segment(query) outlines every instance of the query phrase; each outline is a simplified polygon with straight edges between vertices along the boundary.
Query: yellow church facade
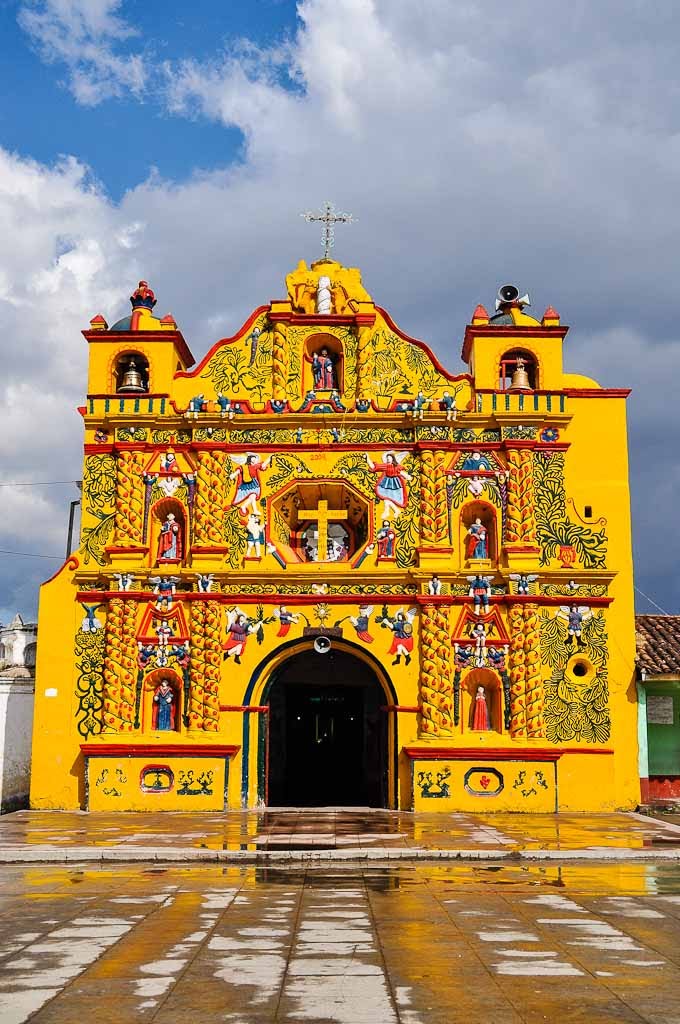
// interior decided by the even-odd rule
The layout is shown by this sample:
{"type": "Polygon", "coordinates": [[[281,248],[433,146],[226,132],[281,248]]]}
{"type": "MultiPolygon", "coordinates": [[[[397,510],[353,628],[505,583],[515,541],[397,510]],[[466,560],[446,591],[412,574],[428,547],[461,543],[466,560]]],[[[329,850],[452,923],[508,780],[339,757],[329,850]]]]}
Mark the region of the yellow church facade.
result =
{"type": "Polygon", "coordinates": [[[285,298],[258,308],[234,336],[218,341],[197,366],[172,316],[154,316],[155,295],[144,281],[133,293],[131,314],[111,326],[98,314],[83,333],[89,346],[89,382],[81,412],[85,429],[80,546],[41,591],[31,806],[104,810],[207,810],[267,806],[372,806],[437,811],[576,811],[633,808],[639,800],[625,393],[563,371],[564,326],[553,308],[535,320],[515,286],[500,288],[494,314],[478,305],[462,338],[465,372],[450,374],[423,343],[407,336],[365,290],[359,271],[325,259],[288,274],[285,298]]]}

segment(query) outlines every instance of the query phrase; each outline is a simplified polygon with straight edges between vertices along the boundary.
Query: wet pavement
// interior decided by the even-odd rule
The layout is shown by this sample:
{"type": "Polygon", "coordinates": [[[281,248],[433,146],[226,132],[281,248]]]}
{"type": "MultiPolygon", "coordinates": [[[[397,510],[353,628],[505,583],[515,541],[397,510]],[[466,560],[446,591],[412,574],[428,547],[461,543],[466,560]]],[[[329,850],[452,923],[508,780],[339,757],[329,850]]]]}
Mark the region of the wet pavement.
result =
{"type": "Polygon", "coordinates": [[[220,860],[225,861],[379,859],[421,860],[452,857],[489,858],[680,858],[680,821],[631,813],[601,815],[509,814],[472,815],[351,809],[232,811],[225,813],[136,813],[120,814],[48,811],[22,811],[0,817],[0,862],[133,860],[170,861],[220,860]]]}
{"type": "Polygon", "coordinates": [[[106,1024],[152,1021],[156,1024],[264,1024],[268,1022],[359,1024],[480,1024],[640,1022],[678,1024],[680,1017],[680,865],[673,863],[520,864],[468,863],[375,865],[134,867],[4,866],[0,905],[0,1021],[4,1024],[67,1024],[90,1019],[106,1024]]]}

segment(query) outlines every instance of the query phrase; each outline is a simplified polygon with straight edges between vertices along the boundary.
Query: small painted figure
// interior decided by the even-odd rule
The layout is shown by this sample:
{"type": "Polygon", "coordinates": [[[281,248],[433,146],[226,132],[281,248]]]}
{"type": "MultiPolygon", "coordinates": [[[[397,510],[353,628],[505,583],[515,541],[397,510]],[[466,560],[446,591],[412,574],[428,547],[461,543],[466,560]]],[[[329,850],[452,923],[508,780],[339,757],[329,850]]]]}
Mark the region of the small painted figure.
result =
{"type": "Polygon", "coordinates": [[[138,644],[138,649],[137,664],[140,669],[143,669],[147,668],[153,657],[155,652],[154,646],[149,644],[145,645],[140,641],[138,644]]]}
{"type": "Polygon", "coordinates": [[[331,428],[332,442],[333,444],[337,444],[341,442],[342,438],[341,432],[335,426],[331,428]]]}
{"type": "Polygon", "coordinates": [[[326,347],[324,347],[318,352],[313,353],[312,360],[312,366],[315,390],[334,390],[337,386],[335,375],[334,363],[326,347]]]}
{"type": "Polygon", "coordinates": [[[529,595],[531,591],[531,584],[538,579],[538,575],[534,574],[509,574],[509,578],[517,583],[517,595],[529,595]]]}
{"type": "Polygon", "coordinates": [[[183,644],[173,644],[170,649],[170,655],[175,658],[179,667],[183,669],[188,669],[190,662],[190,646],[188,642],[183,644]]]}
{"type": "Polygon", "coordinates": [[[476,692],[474,703],[472,722],[472,731],[488,731],[490,728],[489,714],[484,686],[478,686],[476,692]]]}
{"type": "Polygon", "coordinates": [[[102,624],[95,614],[98,609],[105,606],[101,604],[91,606],[83,603],[82,607],[85,614],[81,624],[81,631],[87,633],[93,633],[103,628],[102,624]]]}
{"type": "Polygon", "coordinates": [[[456,643],[454,646],[454,663],[456,668],[460,670],[469,667],[474,657],[474,648],[470,645],[462,646],[456,643]]]}
{"type": "Polygon", "coordinates": [[[329,396],[329,400],[334,407],[338,411],[345,411],[345,407],[342,403],[340,394],[337,390],[333,390],[329,396]]]}
{"type": "Polygon", "coordinates": [[[153,629],[157,636],[159,648],[167,648],[169,641],[173,634],[172,627],[166,622],[161,622],[153,629]]]}
{"type": "Polygon", "coordinates": [[[228,638],[223,647],[225,660],[233,656],[235,664],[241,664],[241,656],[245,648],[249,634],[253,632],[256,627],[240,609],[236,608],[229,611],[227,629],[228,638]]]}
{"type": "Polygon", "coordinates": [[[253,514],[258,514],[257,503],[261,494],[261,487],[260,474],[268,468],[271,460],[271,456],[264,460],[254,453],[248,453],[244,456],[232,456],[233,461],[240,464],[236,470],[230,475],[230,479],[237,479],[237,485],[236,492],[232,504],[240,509],[241,515],[246,516],[249,509],[253,514]]]}
{"type": "Polygon", "coordinates": [[[168,610],[172,607],[173,601],[173,597],[176,593],[176,585],[179,581],[179,578],[175,576],[162,576],[160,577],[150,577],[148,581],[154,585],[153,593],[156,595],[156,609],[162,611],[168,610]]]}
{"type": "Polygon", "coordinates": [[[300,425],[295,432],[295,440],[297,444],[302,444],[303,440],[303,429],[300,425]]]}
{"type": "Polygon", "coordinates": [[[440,580],[437,575],[433,575],[428,583],[427,588],[428,594],[432,596],[440,596],[442,589],[442,585],[440,580]]]}
{"type": "Polygon", "coordinates": [[[367,399],[363,398],[359,398],[356,402],[356,408],[358,413],[364,413],[368,412],[371,406],[371,401],[367,399]]]}
{"type": "Polygon", "coordinates": [[[488,532],[486,527],[482,522],[481,518],[477,517],[468,529],[466,537],[466,557],[469,559],[475,559],[479,558],[484,559],[488,558],[488,532]]]}
{"type": "Polygon", "coordinates": [[[279,629],[276,635],[280,637],[286,636],[290,629],[291,625],[299,621],[300,616],[291,612],[283,605],[274,610],[274,617],[279,620],[279,629]]]}
{"type": "Polygon", "coordinates": [[[216,399],[216,403],[218,407],[221,418],[226,418],[233,419],[234,413],[232,406],[231,399],[220,392],[217,392],[216,399]]]}
{"type": "Polygon", "coordinates": [[[182,543],[181,528],[173,513],[168,513],[164,522],[161,527],[158,545],[158,561],[168,560],[177,561],[181,559],[182,555],[182,543]]]}
{"type": "Polygon", "coordinates": [[[107,431],[100,429],[94,431],[94,439],[97,444],[104,444],[108,443],[109,435],[107,431]]]}
{"type": "Polygon", "coordinates": [[[510,649],[507,646],[502,648],[491,647],[487,647],[486,651],[488,662],[492,667],[498,670],[504,670],[506,661],[510,649]]]}
{"type": "Polygon", "coordinates": [[[419,391],[416,396],[413,402],[412,411],[413,418],[422,420],[424,417],[424,411],[429,407],[430,401],[424,395],[422,391],[419,391]]]}
{"type": "Polygon", "coordinates": [[[179,472],[179,465],[177,461],[173,449],[168,449],[160,458],[160,467],[163,472],[179,472]]]}
{"type": "Polygon", "coordinates": [[[451,396],[449,392],[445,392],[439,401],[440,408],[442,411],[446,411],[446,421],[455,421],[457,417],[457,409],[455,396],[451,396]]]}
{"type": "Polygon", "coordinates": [[[487,629],[486,625],[482,622],[478,622],[471,628],[470,633],[475,645],[475,665],[478,667],[484,667],[486,663],[486,651],[487,629]]]}
{"type": "Polygon", "coordinates": [[[467,488],[470,495],[474,498],[479,498],[483,493],[485,485],[485,481],[477,475],[473,475],[471,479],[468,480],[467,488]]]}
{"type": "Polygon", "coordinates": [[[380,623],[393,631],[393,640],[388,653],[395,655],[392,665],[400,664],[400,660],[403,655],[406,666],[410,664],[413,647],[413,621],[417,612],[417,608],[411,608],[406,614],[401,608],[394,617],[382,615],[380,623]]]}
{"type": "Polygon", "coordinates": [[[200,593],[208,593],[211,591],[213,580],[213,574],[197,574],[197,588],[200,593]]]}
{"type": "Polygon", "coordinates": [[[158,731],[167,731],[174,730],[175,726],[175,696],[173,688],[164,678],[154,692],[153,703],[152,728],[158,731]]]}
{"type": "Polygon", "coordinates": [[[391,559],[394,557],[396,534],[388,519],[384,519],[381,527],[377,532],[376,536],[378,552],[377,559],[391,559]]]}
{"type": "Polygon", "coordinates": [[[191,398],[187,409],[184,416],[188,419],[198,419],[203,407],[205,399],[202,393],[191,398]]]}
{"type": "Polygon", "coordinates": [[[475,575],[466,577],[470,584],[469,591],[469,596],[473,598],[474,614],[489,614],[489,599],[491,592],[491,582],[494,577],[488,576],[475,575]]]}
{"type": "Polygon", "coordinates": [[[127,592],[131,590],[135,578],[133,573],[116,573],[112,575],[116,581],[118,590],[127,592]]]}
{"type": "Polygon", "coordinates": [[[463,471],[470,471],[474,472],[483,471],[491,471],[492,467],[489,458],[482,453],[475,451],[466,456],[462,464],[459,468],[463,471]]]}
{"type": "Polygon", "coordinates": [[[321,275],[318,280],[316,296],[316,314],[329,315],[332,310],[332,303],[331,282],[329,276],[321,275]]]}
{"type": "Polygon", "coordinates": [[[567,631],[566,644],[571,647],[575,642],[578,649],[584,649],[586,645],[583,641],[582,636],[583,625],[592,617],[592,610],[586,606],[578,607],[574,605],[567,606],[562,606],[557,615],[567,620],[567,631]]]}
{"type": "Polygon", "coordinates": [[[366,457],[369,467],[377,476],[375,491],[377,497],[384,502],[384,516],[389,519],[393,515],[396,519],[407,504],[408,496],[405,481],[411,480],[410,476],[402,466],[401,462],[408,453],[398,453],[392,451],[385,453],[384,462],[374,463],[367,453],[366,457]]]}
{"type": "Polygon", "coordinates": [[[373,638],[369,631],[369,625],[374,606],[366,605],[359,605],[359,613],[357,617],[350,616],[350,621],[355,629],[357,637],[361,640],[367,643],[373,643],[373,638]]]}
{"type": "Polygon", "coordinates": [[[249,336],[250,346],[250,357],[248,366],[252,366],[256,359],[259,340],[261,333],[260,328],[255,327],[249,336]]]}
{"type": "Polygon", "coordinates": [[[261,547],[265,542],[265,534],[260,515],[256,513],[251,513],[248,518],[246,526],[247,534],[247,539],[246,558],[254,557],[259,560],[261,557],[261,547]]]}

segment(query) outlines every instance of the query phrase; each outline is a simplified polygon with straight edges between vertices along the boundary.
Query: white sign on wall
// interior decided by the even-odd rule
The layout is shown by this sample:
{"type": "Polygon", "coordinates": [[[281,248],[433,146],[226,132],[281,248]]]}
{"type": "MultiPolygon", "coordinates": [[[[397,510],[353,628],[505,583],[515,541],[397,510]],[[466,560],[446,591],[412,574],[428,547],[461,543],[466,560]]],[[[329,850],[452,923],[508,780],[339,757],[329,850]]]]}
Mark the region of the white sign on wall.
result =
{"type": "Polygon", "coordinates": [[[647,695],[647,720],[649,724],[666,724],[670,725],[674,724],[674,705],[673,696],[655,695],[647,695]]]}

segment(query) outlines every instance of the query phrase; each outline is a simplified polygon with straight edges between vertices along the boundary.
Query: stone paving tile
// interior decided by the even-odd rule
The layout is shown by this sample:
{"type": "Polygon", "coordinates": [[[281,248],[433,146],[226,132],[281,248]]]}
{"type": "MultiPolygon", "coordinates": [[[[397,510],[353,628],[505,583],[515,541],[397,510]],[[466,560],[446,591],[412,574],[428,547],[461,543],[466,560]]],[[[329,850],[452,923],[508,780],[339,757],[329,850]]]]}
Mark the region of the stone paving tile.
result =
{"type": "Polygon", "coordinates": [[[251,867],[107,868],[71,873],[65,868],[9,867],[0,917],[0,944],[10,951],[0,963],[0,1023],[76,1024],[82,1016],[113,1024],[150,1020],[157,1024],[262,1024],[266,1021],[398,1024],[483,1024],[605,1023],[678,1024],[680,895],[680,866],[657,864],[574,864],[545,866],[450,864],[422,866],[410,864],[367,869],[310,867],[306,871],[251,867]]]}

